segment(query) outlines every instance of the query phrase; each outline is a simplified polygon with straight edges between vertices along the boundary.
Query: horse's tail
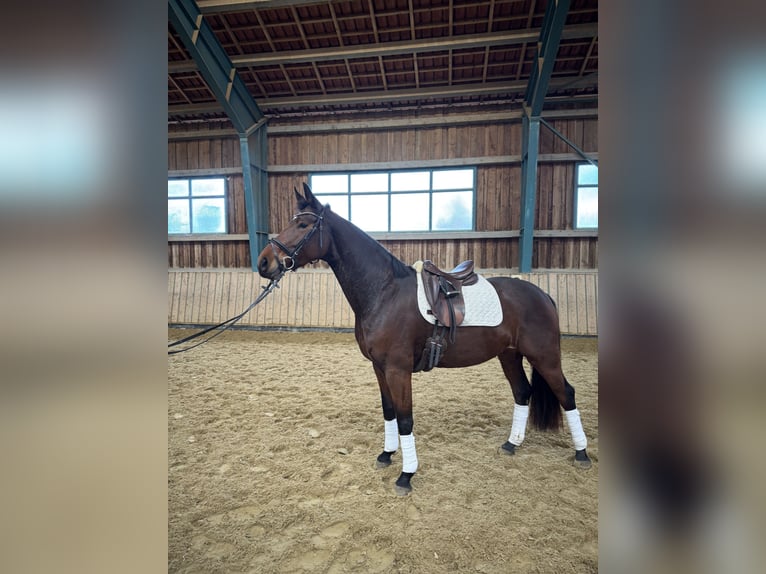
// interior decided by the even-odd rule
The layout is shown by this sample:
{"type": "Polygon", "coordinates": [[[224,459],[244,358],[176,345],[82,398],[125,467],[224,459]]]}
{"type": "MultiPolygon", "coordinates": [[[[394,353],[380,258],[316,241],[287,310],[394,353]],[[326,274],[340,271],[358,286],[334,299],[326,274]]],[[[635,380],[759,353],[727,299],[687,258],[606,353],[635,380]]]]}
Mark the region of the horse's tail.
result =
{"type": "Polygon", "coordinates": [[[532,371],[530,406],[530,421],[534,427],[539,430],[558,430],[561,428],[562,418],[560,405],[558,400],[543,377],[534,367],[532,371]]]}

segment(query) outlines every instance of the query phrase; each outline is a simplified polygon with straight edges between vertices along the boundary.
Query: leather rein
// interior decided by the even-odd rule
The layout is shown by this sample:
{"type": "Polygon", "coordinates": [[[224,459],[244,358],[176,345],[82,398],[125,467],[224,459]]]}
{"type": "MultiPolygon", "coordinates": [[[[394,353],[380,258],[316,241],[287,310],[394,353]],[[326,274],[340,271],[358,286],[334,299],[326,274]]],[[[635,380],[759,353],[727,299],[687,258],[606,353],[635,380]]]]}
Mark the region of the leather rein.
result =
{"type": "Polygon", "coordinates": [[[319,229],[320,249],[323,244],[322,231],[324,208],[318,213],[308,211],[296,213],[291,221],[295,220],[302,215],[310,215],[316,218],[315,222],[312,228],[296,245],[293,249],[289,249],[285,245],[275,238],[268,240],[279,266],[278,273],[263,290],[253,303],[239,314],[227,320],[186,337],[168,344],[168,355],[178,354],[192,349],[214,338],[230,328],[270,293],[279,286],[279,282],[287,271],[296,271],[296,258],[301,250],[319,229]],[[180,349],[171,348],[190,341],[217,329],[221,330],[200,341],[180,349]],[[277,253],[277,247],[287,255],[280,260],[277,253]]]}
{"type": "Polygon", "coordinates": [[[216,337],[231,327],[275,289],[279,287],[279,282],[284,275],[284,271],[280,271],[279,275],[270,281],[267,286],[262,287],[262,291],[258,297],[241,313],[216,325],[208,327],[203,330],[168,344],[168,355],[175,355],[192,349],[216,337]],[[170,350],[171,348],[190,341],[217,329],[221,329],[208,337],[202,340],[183,348],[170,350]]]}

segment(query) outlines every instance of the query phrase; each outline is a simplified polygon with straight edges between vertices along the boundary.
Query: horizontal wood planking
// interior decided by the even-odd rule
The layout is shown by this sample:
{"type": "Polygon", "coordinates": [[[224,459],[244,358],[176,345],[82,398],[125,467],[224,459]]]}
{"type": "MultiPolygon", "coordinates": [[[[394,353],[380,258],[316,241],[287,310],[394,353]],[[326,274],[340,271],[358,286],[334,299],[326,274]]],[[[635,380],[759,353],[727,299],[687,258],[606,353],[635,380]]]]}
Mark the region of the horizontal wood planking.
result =
{"type": "MultiPolygon", "coordinates": [[[[354,316],[332,272],[325,269],[304,269],[286,276],[275,291],[241,320],[240,325],[261,327],[343,329],[354,328],[354,316]]],[[[266,281],[251,271],[238,269],[219,269],[215,270],[168,270],[168,325],[198,325],[215,324],[239,314],[257,297],[266,281]]],[[[597,336],[598,271],[551,271],[517,274],[509,270],[491,269],[481,272],[487,277],[512,275],[532,282],[549,294],[557,303],[562,334],[597,336]]]]}
{"type": "Polygon", "coordinates": [[[168,242],[168,267],[173,268],[245,268],[250,269],[249,243],[247,239],[237,239],[228,241],[176,241],[168,242]]]}
{"type": "MultiPolygon", "coordinates": [[[[294,165],[361,164],[377,162],[446,160],[475,157],[515,157],[521,155],[521,124],[488,123],[476,125],[399,128],[381,131],[336,133],[272,134],[269,138],[269,166],[294,165]]],[[[554,120],[548,122],[586,153],[598,153],[597,126],[599,120],[578,118],[554,120]]],[[[572,149],[549,130],[541,128],[540,154],[573,153],[572,149]]]]}
{"type": "MultiPolygon", "coordinates": [[[[505,238],[404,240],[380,240],[381,244],[401,260],[411,262],[421,259],[431,259],[438,265],[444,267],[451,266],[465,259],[472,259],[481,268],[491,268],[495,267],[512,268],[518,263],[518,237],[505,238]]],[[[239,239],[231,241],[206,241],[198,242],[176,241],[168,242],[168,268],[179,269],[242,268],[250,270],[249,241],[239,239]]],[[[555,237],[535,236],[533,266],[542,269],[598,269],[598,237],[555,237]]]]}
{"type": "MultiPolygon", "coordinates": [[[[518,123],[489,123],[466,125],[429,126],[358,132],[269,134],[269,232],[275,233],[285,226],[294,211],[292,188],[308,180],[311,165],[341,171],[359,165],[370,167],[387,162],[458,162],[478,158],[516,158],[520,155],[521,127],[518,123]]],[[[208,140],[182,140],[169,142],[169,172],[179,174],[202,168],[209,174],[216,168],[226,171],[229,194],[228,232],[239,235],[247,233],[242,176],[228,171],[241,165],[237,138],[215,137],[208,140]]],[[[575,158],[566,144],[542,127],[540,152],[554,158],[558,153],[562,161],[549,161],[539,164],[536,231],[571,230],[574,214],[573,186],[575,158]]],[[[476,231],[517,231],[520,224],[520,164],[503,162],[477,164],[476,231]]],[[[419,240],[391,238],[380,242],[406,261],[430,258],[444,265],[454,264],[449,254],[470,252],[478,264],[486,268],[511,267],[518,264],[518,238],[493,239],[478,237],[464,240],[423,239],[419,240]]],[[[168,242],[168,265],[172,268],[205,268],[250,267],[249,243],[241,238],[233,241],[192,240],[168,242]]],[[[598,267],[598,237],[543,237],[536,234],[532,266],[539,268],[584,269],[598,267]]],[[[587,152],[598,155],[597,118],[566,118],[549,121],[554,127],[587,152]]]]}
{"type": "MultiPolygon", "coordinates": [[[[415,111],[399,112],[393,110],[383,119],[334,120],[332,116],[294,122],[277,118],[270,118],[268,128],[270,134],[290,134],[388,130],[418,127],[441,127],[453,125],[516,123],[521,122],[522,110],[512,110],[481,112],[464,112],[457,114],[446,113],[434,115],[415,111]]],[[[168,134],[170,141],[197,139],[228,138],[237,138],[238,135],[228,120],[212,120],[198,124],[175,124],[168,134]]],[[[547,110],[544,115],[547,121],[577,118],[598,119],[598,109],[573,109],[571,110],[547,110]]]]}
{"type": "MultiPolygon", "coordinates": [[[[380,131],[358,132],[285,134],[276,133],[268,135],[268,167],[318,165],[382,163],[387,162],[456,160],[467,158],[505,158],[512,161],[521,155],[521,123],[488,123],[488,124],[427,127],[395,128],[380,131]]],[[[241,167],[239,140],[235,137],[214,136],[209,139],[191,140],[172,140],[168,142],[168,170],[172,172],[200,169],[212,170],[217,169],[228,170],[241,167]]],[[[598,153],[597,119],[578,118],[553,120],[549,123],[587,153],[598,153]]],[[[540,138],[540,154],[544,157],[551,154],[571,154],[574,150],[543,127],[540,138]]]]}

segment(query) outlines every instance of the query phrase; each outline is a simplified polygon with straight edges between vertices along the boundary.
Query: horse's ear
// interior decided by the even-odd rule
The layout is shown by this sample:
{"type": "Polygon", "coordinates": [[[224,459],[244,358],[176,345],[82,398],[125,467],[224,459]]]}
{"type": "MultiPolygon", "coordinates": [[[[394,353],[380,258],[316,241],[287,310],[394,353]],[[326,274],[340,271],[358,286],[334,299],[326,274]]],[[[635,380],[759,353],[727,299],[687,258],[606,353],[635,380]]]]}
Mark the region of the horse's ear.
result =
{"type": "Polygon", "coordinates": [[[303,188],[305,196],[306,202],[311,205],[318,208],[320,205],[313,194],[309,186],[304,181],[303,188]]]}
{"type": "Polygon", "coordinates": [[[294,188],[294,193],[299,206],[300,206],[306,203],[307,201],[299,192],[295,186],[294,188]]]}

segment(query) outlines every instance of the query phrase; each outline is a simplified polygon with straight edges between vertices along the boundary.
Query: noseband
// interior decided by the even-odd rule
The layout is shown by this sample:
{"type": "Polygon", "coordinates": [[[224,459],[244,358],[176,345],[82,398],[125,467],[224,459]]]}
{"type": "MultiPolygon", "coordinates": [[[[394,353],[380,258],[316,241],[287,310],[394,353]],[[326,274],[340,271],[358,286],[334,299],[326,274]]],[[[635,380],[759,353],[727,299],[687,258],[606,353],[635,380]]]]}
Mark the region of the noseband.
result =
{"type": "Polygon", "coordinates": [[[291,221],[295,220],[302,215],[309,215],[316,218],[314,225],[309,231],[297,244],[292,250],[275,238],[270,239],[269,242],[273,251],[275,259],[277,259],[281,271],[288,271],[296,269],[296,259],[301,249],[305,246],[315,233],[319,230],[319,238],[320,250],[323,245],[322,227],[323,223],[324,206],[319,213],[316,213],[308,211],[300,212],[294,215],[291,221]],[[287,255],[280,260],[278,255],[277,248],[287,255]]]}

